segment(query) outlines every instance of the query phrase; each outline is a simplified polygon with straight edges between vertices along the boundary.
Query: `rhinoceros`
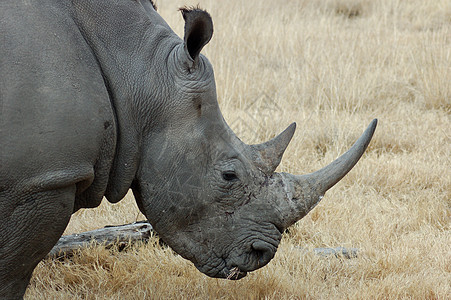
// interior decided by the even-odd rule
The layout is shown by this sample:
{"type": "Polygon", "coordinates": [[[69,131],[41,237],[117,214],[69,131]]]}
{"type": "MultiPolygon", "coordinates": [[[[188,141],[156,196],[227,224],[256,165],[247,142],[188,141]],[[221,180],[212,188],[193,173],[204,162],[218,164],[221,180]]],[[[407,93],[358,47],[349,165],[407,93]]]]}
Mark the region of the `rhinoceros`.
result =
{"type": "Polygon", "coordinates": [[[30,1],[5,0],[0,3],[0,95],[1,99],[0,238],[0,298],[22,298],[34,268],[47,254],[63,233],[73,213],[82,208],[97,207],[105,196],[112,204],[120,201],[128,191],[132,190],[139,208],[165,242],[176,252],[193,263],[201,272],[211,277],[240,279],[249,272],[265,266],[274,256],[284,230],[312,210],[328,189],[338,182],[357,163],[372,138],[378,120],[374,120],[349,151],[327,166],[306,176],[275,172],[295,130],[295,122],[273,139],[262,144],[250,145],[243,143],[225,122],[218,105],[213,70],[207,58],[200,53],[213,35],[213,24],[210,15],[200,8],[181,8],[185,23],[183,39],[179,38],[157,12],[150,0],[52,0],[30,1]]]}

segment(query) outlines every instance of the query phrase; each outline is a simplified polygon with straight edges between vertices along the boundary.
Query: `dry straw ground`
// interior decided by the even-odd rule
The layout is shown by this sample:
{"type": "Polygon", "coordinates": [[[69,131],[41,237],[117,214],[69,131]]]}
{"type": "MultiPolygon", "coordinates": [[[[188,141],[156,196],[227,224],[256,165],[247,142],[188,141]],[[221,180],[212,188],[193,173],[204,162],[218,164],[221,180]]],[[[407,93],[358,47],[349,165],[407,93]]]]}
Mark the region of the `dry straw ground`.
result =
{"type": "MultiPolygon", "coordinates": [[[[120,253],[97,247],[82,252],[69,261],[44,261],[38,266],[26,295],[26,299],[156,299],[160,298],[257,299],[374,299],[389,298],[450,299],[451,291],[451,139],[451,5],[449,0],[373,0],[207,1],[159,0],[159,12],[180,35],[183,31],[183,21],[176,8],[199,3],[212,14],[215,26],[214,38],[204,51],[215,68],[219,100],[226,119],[243,140],[250,143],[268,140],[295,120],[299,127],[278,170],[303,174],[322,167],[347,149],[374,117],[379,118],[379,126],[366,154],[348,176],[329,192],[318,207],[286,232],[275,258],[266,267],[237,282],[208,278],[199,272],[188,262],[153,240],[150,244],[137,246],[120,253]],[[299,251],[298,246],[305,248],[345,246],[360,248],[360,257],[350,260],[318,257],[310,252],[299,251]]],[[[66,234],[102,227],[108,224],[122,224],[142,219],[130,195],[116,206],[104,202],[98,209],[78,211],[72,218],[66,234]]]]}

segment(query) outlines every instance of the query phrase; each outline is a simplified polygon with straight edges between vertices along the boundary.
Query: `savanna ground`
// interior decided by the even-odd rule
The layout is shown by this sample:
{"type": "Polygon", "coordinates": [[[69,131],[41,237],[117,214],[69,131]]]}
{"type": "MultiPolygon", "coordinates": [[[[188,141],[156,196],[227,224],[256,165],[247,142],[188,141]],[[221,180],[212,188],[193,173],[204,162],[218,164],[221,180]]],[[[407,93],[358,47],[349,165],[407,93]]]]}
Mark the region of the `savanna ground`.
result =
{"type": "MultiPolygon", "coordinates": [[[[298,123],[298,129],[278,170],[300,174],[313,171],[329,163],[347,149],[375,116],[380,122],[368,150],[356,167],[336,186],[327,193],[320,205],[285,234],[275,258],[265,267],[238,281],[207,278],[190,263],[166,248],[159,246],[155,237],[146,245],[138,245],[120,253],[97,246],[81,252],[71,260],[61,261],[45,260],[38,266],[26,295],[26,299],[155,299],[159,298],[284,299],[373,299],[390,298],[449,299],[451,295],[451,59],[451,2],[447,0],[385,0],[373,1],[367,0],[207,1],[161,0],[156,2],[160,13],[180,36],[183,32],[183,21],[176,9],[184,5],[199,5],[211,12],[215,27],[214,37],[203,52],[215,67],[219,102],[225,118],[241,138],[248,143],[266,141],[294,121],[298,123]],[[298,248],[334,247],[339,246],[360,248],[358,259],[324,258],[298,248]]],[[[122,224],[144,219],[140,214],[131,195],[117,205],[105,203],[96,209],[78,211],[71,219],[66,234],[98,228],[110,224],[122,224]]]]}

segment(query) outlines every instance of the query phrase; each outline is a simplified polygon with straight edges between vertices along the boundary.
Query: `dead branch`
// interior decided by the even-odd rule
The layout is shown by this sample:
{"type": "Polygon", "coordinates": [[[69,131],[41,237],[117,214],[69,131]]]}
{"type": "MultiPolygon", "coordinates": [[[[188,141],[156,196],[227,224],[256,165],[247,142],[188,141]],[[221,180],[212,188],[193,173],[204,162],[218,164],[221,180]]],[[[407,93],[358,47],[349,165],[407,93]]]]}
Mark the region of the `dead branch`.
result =
{"type": "Polygon", "coordinates": [[[49,258],[55,258],[72,255],[75,251],[88,246],[92,243],[101,244],[106,247],[110,247],[116,244],[119,248],[123,248],[128,245],[141,241],[148,241],[153,232],[152,226],[146,221],[142,221],[129,224],[114,226],[107,226],[103,228],[72,235],[62,236],[47,256],[49,258]]]}

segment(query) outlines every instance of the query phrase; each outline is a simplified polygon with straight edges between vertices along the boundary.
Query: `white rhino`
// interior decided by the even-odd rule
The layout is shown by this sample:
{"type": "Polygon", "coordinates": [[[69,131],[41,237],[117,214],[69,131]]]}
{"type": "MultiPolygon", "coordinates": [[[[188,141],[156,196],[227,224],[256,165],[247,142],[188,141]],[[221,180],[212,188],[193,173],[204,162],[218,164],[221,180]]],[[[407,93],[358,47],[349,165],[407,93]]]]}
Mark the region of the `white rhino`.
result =
{"type": "Polygon", "coordinates": [[[2,0],[0,4],[0,96],[1,104],[0,139],[0,299],[22,298],[35,267],[59,239],[73,213],[79,209],[98,206],[104,196],[112,203],[120,201],[131,187],[140,209],[166,243],[208,276],[226,278],[233,272],[235,279],[266,265],[274,256],[284,230],[307,214],[320,200],[326,191],[341,179],[358,161],[370,141],[376,126],[376,119],[349,151],[328,166],[314,173],[300,176],[274,172],[295,130],[294,123],[272,141],[257,145],[245,145],[227,125],[219,109],[212,66],[200,52],[213,36],[213,23],[208,13],[198,8],[181,10],[185,23],[184,39],[180,39],[155,10],[151,2],[131,0],[52,0],[30,1],[2,0]]]}

